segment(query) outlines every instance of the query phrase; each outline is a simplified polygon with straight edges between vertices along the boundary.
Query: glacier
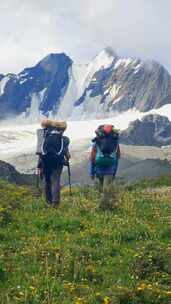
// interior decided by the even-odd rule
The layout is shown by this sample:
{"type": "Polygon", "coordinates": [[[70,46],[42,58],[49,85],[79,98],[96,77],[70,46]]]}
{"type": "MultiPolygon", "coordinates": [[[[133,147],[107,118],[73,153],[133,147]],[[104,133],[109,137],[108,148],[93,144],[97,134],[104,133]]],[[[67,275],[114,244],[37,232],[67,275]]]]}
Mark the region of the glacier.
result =
{"type": "MultiPolygon", "coordinates": [[[[94,132],[100,124],[113,124],[116,128],[120,130],[124,130],[128,127],[129,123],[137,119],[142,119],[145,115],[152,114],[157,114],[165,116],[171,121],[171,103],[158,109],[156,109],[143,113],[135,109],[129,110],[123,113],[117,113],[112,117],[104,119],[78,120],[68,120],[68,127],[65,133],[71,140],[71,145],[79,146],[80,142],[85,140],[91,144],[91,138],[93,138],[95,134],[94,132]]],[[[6,161],[12,156],[20,155],[30,153],[35,153],[36,149],[36,130],[40,127],[40,123],[27,123],[21,117],[20,120],[7,121],[0,124],[0,159],[6,161]]]]}

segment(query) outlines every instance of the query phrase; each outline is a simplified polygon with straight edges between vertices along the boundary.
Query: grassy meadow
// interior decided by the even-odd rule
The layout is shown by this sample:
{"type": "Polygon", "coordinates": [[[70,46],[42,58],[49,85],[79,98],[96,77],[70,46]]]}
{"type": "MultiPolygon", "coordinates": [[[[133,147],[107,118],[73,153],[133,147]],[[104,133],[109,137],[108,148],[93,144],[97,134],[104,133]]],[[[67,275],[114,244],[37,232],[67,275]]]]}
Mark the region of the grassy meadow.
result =
{"type": "Polygon", "coordinates": [[[23,303],[28,304],[94,304],[98,303],[109,304],[167,304],[171,303],[171,189],[167,185],[149,182],[151,188],[148,187],[148,182],[144,182],[143,186],[137,184],[132,187],[113,187],[110,194],[111,203],[113,198],[113,208],[105,210],[99,208],[100,195],[97,190],[89,187],[73,187],[73,194],[71,198],[68,189],[64,188],[62,192],[62,201],[59,209],[45,207],[43,196],[38,196],[35,190],[6,183],[1,181],[0,186],[0,304],[7,304],[23,303]]]}

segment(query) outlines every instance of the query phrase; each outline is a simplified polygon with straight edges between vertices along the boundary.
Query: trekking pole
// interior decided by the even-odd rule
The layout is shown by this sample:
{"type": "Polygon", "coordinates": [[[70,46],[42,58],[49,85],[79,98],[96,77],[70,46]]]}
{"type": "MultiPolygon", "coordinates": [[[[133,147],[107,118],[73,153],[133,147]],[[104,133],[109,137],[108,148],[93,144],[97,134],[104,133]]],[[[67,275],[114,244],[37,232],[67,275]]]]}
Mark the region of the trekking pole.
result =
{"type": "Polygon", "coordinates": [[[42,174],[41,176],[39,175],[37,169],[36,171],[36,186],[37,190],[40,190],[40,180],[44,179],[43,178],[42,174]]]}
{"type": "Polygon", "coordinates": [[[69,186],[70,192],[70,196],[72,196],[72,191],[71,178],[71,173],[69,160],[67,165],[68,169],[68,174],[69,186]]]}
{"type": "Polygon", "coordinates": [[[37,168],[35,172],[36,176],[36,187],[38,191],[39,188],[39,177],[37,168]]]}

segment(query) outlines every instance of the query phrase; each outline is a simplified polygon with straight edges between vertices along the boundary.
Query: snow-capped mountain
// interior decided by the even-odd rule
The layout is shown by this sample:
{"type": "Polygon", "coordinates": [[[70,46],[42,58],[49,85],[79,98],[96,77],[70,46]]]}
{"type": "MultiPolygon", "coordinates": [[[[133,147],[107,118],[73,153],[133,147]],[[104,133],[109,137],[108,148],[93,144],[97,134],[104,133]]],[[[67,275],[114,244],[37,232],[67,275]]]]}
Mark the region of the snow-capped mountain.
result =
{"type": "Polygon", "coordinates": [[[64,95],[67,89],[69,81],[69,69],[72,64],[72,62],[70,58],[64,54],[50,54],[41,61],[35,66],[31,68],[27,68],[17,75],[13,74],[9,74],[3,77],[0,82],[0,109],[1,117],[5,117],[9,115],[17,115],[22,114],[28,116],[28,115],[35,116],[40,112],[46,115],[52,110],[57,112],[60,102],[64,95]]]}
{"type": "Polygon", "coordinates": [[[75,64],[66,54],[50,54],[42,60],[35,66],[31,68],[27,68],[17,75],[13,74],[4,75],[0,74],[0,119],[5,118],[10,115],[20,115],[24,117],[29,117],[34,121],[42,114],[48,116],[53,116],[63,118],[101,118],[111,116],[118,112],[124,112],[130,109],[135,109],[141,112],[146,112],[171,103],[171,77],[165,68],[158,63],[154,62],[145,62],[139,59],[127,58],[121,58],[109,47],[98,54],[89,64],[75,64]]]}
{"type": "Polygon", "coordinates": [[[94,75],[89,84],[85,89],[81,97],[76,101],[75,106],[81,109],[81,113],[85,115],[87,114],[96,113],[96,115],[100,115],[102,113],[111,114],[114,112],[123,112],[128,110],[134,108],[142,112],[145,112],[171,102],[171,77],[165,68],[156,62],[144,62],[139,59],[125,58],[118,58],[117,56],[113,58],[112,63],[107,67],[99,69],[94,75]]]}

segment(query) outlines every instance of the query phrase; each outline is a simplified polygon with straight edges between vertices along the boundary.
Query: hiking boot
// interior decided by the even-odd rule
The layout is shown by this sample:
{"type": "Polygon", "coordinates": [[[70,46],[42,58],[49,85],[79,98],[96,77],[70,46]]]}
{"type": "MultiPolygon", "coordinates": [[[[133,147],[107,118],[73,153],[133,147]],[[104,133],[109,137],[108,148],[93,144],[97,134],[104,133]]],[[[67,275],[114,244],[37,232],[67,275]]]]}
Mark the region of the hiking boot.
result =
{"type": "Polygon", "coordinates": [[[59,202],[53,202],[52,207],[53,205],[53,208],[57,209],[59,206],[59,202]]]}
{"type": "Polygon", "coordinates": [[[46,208],[50,208],[52,206],[52,202],[48,201],[46,201],[45,206],[46,208]]]}

